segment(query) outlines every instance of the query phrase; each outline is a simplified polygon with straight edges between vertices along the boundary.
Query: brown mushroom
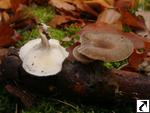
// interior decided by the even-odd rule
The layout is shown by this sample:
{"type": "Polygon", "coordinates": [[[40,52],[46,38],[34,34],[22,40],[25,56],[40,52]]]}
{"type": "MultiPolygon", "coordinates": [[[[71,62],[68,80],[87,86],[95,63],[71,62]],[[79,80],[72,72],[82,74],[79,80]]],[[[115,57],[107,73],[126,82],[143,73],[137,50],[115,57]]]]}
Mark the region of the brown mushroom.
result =
{"type": "Polygon", "coordinates": [[[79,48],[78,46],[78,52],[83,55],[91,59],[97,60],[108,61],[106,62],[120,61],[125,59],[129,57],[132,53],[134,49],[133,43],[123,35],[119,34],[103,32],[88,32],[81,36],[81,44],[79,48]]]}
{"type": "Polygon", "coordinates": [[[73,51],[73,55],[77,61],[79,61],[83,63],[88,63],[93,61],[93,60],[83,55],[78,52],[78,48],[81,46],[78,46],[74,48],[73,51]]]}

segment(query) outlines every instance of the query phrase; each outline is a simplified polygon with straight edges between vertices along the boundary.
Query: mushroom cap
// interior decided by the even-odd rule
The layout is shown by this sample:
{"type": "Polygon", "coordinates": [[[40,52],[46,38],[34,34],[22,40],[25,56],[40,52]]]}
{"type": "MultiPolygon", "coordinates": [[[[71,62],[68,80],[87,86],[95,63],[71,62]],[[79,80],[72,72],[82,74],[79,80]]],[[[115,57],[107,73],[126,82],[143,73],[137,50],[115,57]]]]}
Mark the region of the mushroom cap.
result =
{"type": "Polygon", "coordinates": [[[20,57],[23,62],[23,64],[22,65],[26,72],[27,72],[33,75],[38,76],[47,76],[54,75],[61,71],[62,67],[62,64],[65,59],[66,58],[67,58],[69,54],[68,53],[64,48],[60,45],[58,40],[52,39],[49,40],[50,47],[48,48],[43,47],[41,41],[41,39],[34,39],[36,40],[32,40],[27,43],[20,49],[19,54],[20,57]]]}
{"type": "Polygon", "coordinates": [[[83,63],[88,63],[93,61],[93,60],[83,55],[78,52],[78,48],[81,46],[76,46],[73,50],[73,55],[77,61],[79,61],[83,63]]]}
{"type": "Polygon", "coordinates": [[[128,39],[124,36],[120,34],[111,33],[103,32],[87,32],[87,33],[81,36],[81,45],[78,49],[78,52],[83,55],[84,55],[89,58],[97,60],[100,60],[108,62],[119,61],[123,60],[129,57],[132,53],[134,49],[133,43],[128,39]]]}

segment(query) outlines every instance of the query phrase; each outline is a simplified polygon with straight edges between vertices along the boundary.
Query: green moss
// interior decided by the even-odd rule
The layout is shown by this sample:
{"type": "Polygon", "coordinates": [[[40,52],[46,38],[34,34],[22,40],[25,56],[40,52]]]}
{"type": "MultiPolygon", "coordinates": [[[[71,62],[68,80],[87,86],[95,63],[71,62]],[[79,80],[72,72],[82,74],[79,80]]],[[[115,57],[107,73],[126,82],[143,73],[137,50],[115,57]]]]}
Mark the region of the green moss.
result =
{"type": "MultiPolygon", "coordinates": [[[[63,42],[64,37],[75,35],[74,38],[75,40],[79,40],[79,36],[74,34],[79,31],[80,28],[77,28],[73,26],[69,26],[69,27],[64,28],[66,29],[61,29],[49,28],[48,31],[49,36],[60,41],[63,45],[63,46],[67,47],[73,44],[74,42],[74,40],[71,40],[67,42],[63,42]]],[[[39,32],[37,28],[35,28],[30,31],[25,31],[21,33],[22,37],[22,40],[18,41],[16,45],[18,47],[20,47],[29,41],[38,37],[39,37],[39,32]]]]}
{"type": "Polygon", "coordinates": [[[104,66],[105,66],[110,69],[115,69],[113,68],[117,69],[121,69],[120,68],[128,63],[128,59],[124,59],[126,60],[115,62],[104,62],[104,66]]]}
{"type": "Polygon", "coordinates": [[[65,36],[66,36],[64,31],[62,30],[57,29],[53,28],[50,28],[48,31],[49,35],[53,38],[61,41],[65,36]]]}
{"type": "Polygon", "coordinates": [[[123,31],[126,32],[132,32],[133,30],[127,25],[123,25],[123,31]]]}
{"type": "Polygon", "coordinates": [[[32,29],[31,31],[26,31],[21,33],[22,37],[22,40],[18,41],[16,45],[17,47],[21,47],[22,46],[30,40],[37,38],[39,35],[38,29],[34,28],[36,29],[32,29]]]}
{"type": "Polygon", "coordinates": [[[65,31],[67,36],[71,36],[80,31],[82,29],[79,27],[77,27],[73,25],[69,25],[71,26],[65,28],[65,31]]]}
{"type": "Polygon", "coordinates": [[[29,11],[31,11],[34,16],[36,16],[39,22],[47,23],[48,22],[54,17],[55,13],[54,9],[50,7],[46,6],[48,7],[37,6],[39,7],[35,6],[31,6],[30,8],[29,6],[29,11]]]}

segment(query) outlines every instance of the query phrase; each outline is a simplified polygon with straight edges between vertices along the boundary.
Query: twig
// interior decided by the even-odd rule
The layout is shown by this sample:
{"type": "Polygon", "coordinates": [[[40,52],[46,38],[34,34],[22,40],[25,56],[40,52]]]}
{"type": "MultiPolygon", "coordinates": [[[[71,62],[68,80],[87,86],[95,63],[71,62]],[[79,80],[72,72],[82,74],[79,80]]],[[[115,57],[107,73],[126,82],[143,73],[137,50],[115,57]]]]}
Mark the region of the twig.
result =
{"type": "Polygon", "coordinates": [[[78,109],[78,108],[71,104],[67,102],[57,99],[52,98],[53,101],[56,101],[66,105],[72,108],[77,111],[78,109]]]}

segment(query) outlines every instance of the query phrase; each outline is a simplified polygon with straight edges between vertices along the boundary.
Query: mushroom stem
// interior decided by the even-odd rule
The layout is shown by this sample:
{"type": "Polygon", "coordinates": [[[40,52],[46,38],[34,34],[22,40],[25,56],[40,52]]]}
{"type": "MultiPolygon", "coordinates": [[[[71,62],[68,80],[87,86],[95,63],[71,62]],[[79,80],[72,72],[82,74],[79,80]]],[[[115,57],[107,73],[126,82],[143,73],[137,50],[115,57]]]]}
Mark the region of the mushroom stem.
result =
{"type": "Polygon", "coordinates": [[[41,40],[42,46],[47,48],[50,47],[49,40],[48,41],[49,36],[47,32],[47,30],[49,26],[47,26],[47,25],[43,23],[39,23],[38,25],[39,27],[39,31],[41,40]]]}
{"type": "Polygon", "coordinates": [[[40,35],[42,46],[48,48],[50,47],[49,41],[46,36],[43,32],[40,32],[40,35]]]}

